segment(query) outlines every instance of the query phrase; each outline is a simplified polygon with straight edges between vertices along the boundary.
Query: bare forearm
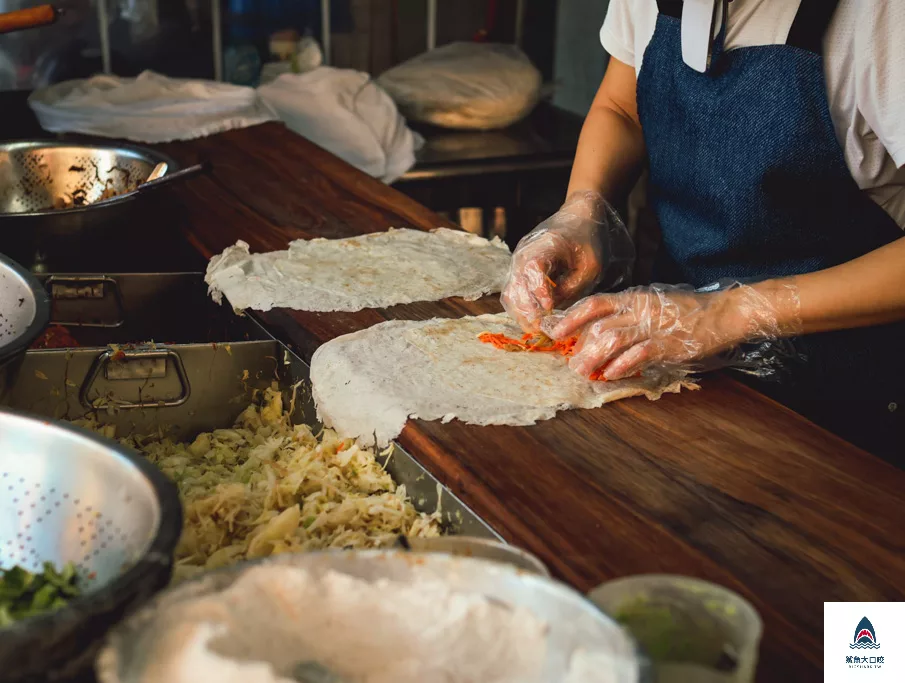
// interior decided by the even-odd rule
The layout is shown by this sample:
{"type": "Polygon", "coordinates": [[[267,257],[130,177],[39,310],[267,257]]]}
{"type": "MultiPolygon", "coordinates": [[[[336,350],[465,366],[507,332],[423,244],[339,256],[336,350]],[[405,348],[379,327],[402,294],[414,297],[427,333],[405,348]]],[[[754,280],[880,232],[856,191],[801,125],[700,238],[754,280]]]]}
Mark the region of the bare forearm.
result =
{"type": "MultiPolygon", "coordinates": [[[[771,280],[756,286],[768,297],[784,284],[794,284],[798,289],[800,330],[804,334],[881,324],[905,319],[905,239],[900,239],[861,257],[835,267],[783,280],[771,280]]],[[[785,319],[783,327],[790,329],[795,327],[794,321],[785,319]]]]}
{"type": "Polygon", "coordinates": [[[613,203],[629,191],[639,175],[646,152],[641,127],[638,121],[635,97],[636,82],[633,68],[612,59],[582,129],[571,174],[567,196],[583,191],[595,191],[613,203]]]}
{"type": "Polygon", "coordinates": [[[797,277],[796,282],[800,292],[802,325],[806,333],[886,323],[905,318],[905,239],[900,239],[864,256],[836,267],[797,277]]]}
{"type": "Polygon", "coordinates": [[[567,196],[579,191],[594,190],[613,203],[626,194],[637,179],[642,166],[645,150],[641,131],[622,115],[604,107],[591,109],[583,127],[571,173],[567,196]]]}

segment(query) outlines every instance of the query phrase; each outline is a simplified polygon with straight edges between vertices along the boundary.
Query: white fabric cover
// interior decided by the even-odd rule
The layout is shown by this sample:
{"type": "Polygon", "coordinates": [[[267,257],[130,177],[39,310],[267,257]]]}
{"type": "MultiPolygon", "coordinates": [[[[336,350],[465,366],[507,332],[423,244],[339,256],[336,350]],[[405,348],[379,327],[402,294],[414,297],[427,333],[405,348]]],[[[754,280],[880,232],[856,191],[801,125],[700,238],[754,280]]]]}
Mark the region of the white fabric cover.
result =
{"type": "Polygon", "coordinates": [[[174,79],[147,70],[135,78],[122,78],[110,75],[99,75],[91,78],[62,82],[34,92],[28,100],[43,129],[54,133],[73,132],[147,143],[158,143],[199,138],[234,129],[252,126],[276,119],[275,114],[260,101],[254,89],[211,81],[174,79]]]}
{"type": "Polygon", "coordinates": [[[506,127],[525,117],[537,104],[542,82],[542,76],[523,52],[513,45],[458,42],[449,44],[422,54],[383,73],[377,81],[391,95],[406,118],[448,128],[488,130],[506,127]]]}
{"type": "Polygon", "coordinates": [[[415,164],[415,152],[424,141],[409,129],[393,101],[365,72],[321,66],[305,73],[284,74],[257,89],[260,96],[279,116],[290,129],[314,142],[362,171],[387,183],[393,182],[415,164]]]}

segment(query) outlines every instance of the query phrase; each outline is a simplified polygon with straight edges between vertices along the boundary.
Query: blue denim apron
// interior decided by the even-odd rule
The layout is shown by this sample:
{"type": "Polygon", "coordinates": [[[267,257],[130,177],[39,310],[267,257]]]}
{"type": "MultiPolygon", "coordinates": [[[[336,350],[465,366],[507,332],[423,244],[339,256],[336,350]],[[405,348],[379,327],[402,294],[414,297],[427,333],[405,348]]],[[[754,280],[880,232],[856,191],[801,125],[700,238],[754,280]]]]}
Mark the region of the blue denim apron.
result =
{"type": "MultiPolygon", "coordinates": [[[[724,49],[725,27],[715,40],[706,74],[686,66],[681,51],[681,1],[659,0],[660,13],[638,77],[637,96],[639,115],[650,160],[649,194],[663,234],[654,274],[657,281],[702,286],[723,278],[762,279],[807,273],[844,263],[902,237],[904,232],[887,213],[860,190],[849,171],[835,131],[827,99],[821,41],[837,4],[835,0],[803,0],[786,44],[724,49]]],[[[759,387],[814,420],[877,453],[898,457],[905,449],[905,323],[803,336],[794,342],[806,361],[794,366],[782,387],[759,387]]]]}

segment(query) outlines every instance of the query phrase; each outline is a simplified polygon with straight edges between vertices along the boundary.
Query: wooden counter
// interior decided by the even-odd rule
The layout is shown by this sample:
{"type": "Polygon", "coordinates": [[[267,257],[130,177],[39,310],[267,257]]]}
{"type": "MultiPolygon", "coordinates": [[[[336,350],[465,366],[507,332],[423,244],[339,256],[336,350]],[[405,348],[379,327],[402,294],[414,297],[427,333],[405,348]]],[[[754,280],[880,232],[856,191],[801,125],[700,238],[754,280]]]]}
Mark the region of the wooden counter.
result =
{"type": "MultiPolygon", "coordinates": [[[[901,601],[905,590],[905,473],[846,443],[725,376],[705,377],[700,391],[666,396],[655,403],[639,397],[591,410],[570,411],[532,427],[473,427],[459,423],[409,422],[399,442],[509,541],[538,554],[559,577],[584,590],[623,574],[671,572],[711,579],[747,596],[763,616],[765,627],[758,681],[818,681],[823,664],[823,601],[901,601]]],[[[191,142],[168,145],[163,148],[184,163],[209,159],[215,167],[211,177],[194,180],[177,190],[187,209],[186,233],[192,244],[207,258],[242,238],[256,251],[283,249],[292,238],[343,237],[395,227],[432,228],[445,223],[431,212],[274,123],[191,142]]],[[[308,360],[320,343],[390,318],[416,319],[500,311],[495,296],[474,303],[452,300],[349,313],[304,313],[279,310],[260,316],[272,331],[308,360]]]]}

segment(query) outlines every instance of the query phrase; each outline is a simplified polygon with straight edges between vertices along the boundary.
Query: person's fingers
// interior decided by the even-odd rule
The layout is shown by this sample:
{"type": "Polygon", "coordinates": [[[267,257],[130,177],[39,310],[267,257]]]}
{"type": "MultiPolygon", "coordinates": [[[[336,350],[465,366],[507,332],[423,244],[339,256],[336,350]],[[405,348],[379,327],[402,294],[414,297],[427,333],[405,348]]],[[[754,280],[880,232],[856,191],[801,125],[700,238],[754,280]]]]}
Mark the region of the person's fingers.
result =
{"type": "Polygon", "coordinates": [[[504,308],[519,324],[527,332],[533,332],[538,329],[541,318],[553,308],[552,296],[549,290],[550,284],[546,274],[551,267],[547,248],[537,248],[537,244],[527,248],[514,259],[508,280],[501,295],[501,302],[504,308]]]}
{"type": "Polygon", "coordinates": [[[585,293],[587,288],[596,283],[602,267],[595,259],[583,258],[569,272],[558,280],[556,293],[557,302],[561,304],[573,301],[585,293]]]}
{"type": "MultiPolygon", "coordinates": [[[[596,333],[590,331],[582,349],[571,358],[569,364],[572,369],[583,376],[589,376],[599,368],[606,366],[609,362],[637,344],[645,340],[644,331],[638,327],[624,327],[607,329],[596,333]]],[[[592,322],[592,328],[597,324],[592,322]]]]}
{"type": "Polygon", "coordinates": [[[551,338],[559,340],[573,336],[578,330],[597,318],[608,316],[622,309],[624,298],[620,295],[610,295],[603,294],[588,297],[569,308],[557,321],[555,326],[551,326],[548,334],[551,338]]]}
{"type": "Polygon", "coordinates": [[[590,344],[594,344],[599,337],[608,330],[637,327],[637,322],[634,316],[631,312],[625,311],[594,320],[579,332],[578,340],[573,349],[574,354],[581,353],[585,346],[590,344]]]}
{"type": "Polygon", "coordinates": [[[543,316],[543,312],[537,304],[533,296],[523,288],[516,285],[507,288],[501,296],[501,302],[505,310],[525,332],[532,333],[536,331],[543,316]]]}
{"type": "Polygon", "coordinates": [[[548,258],[536,258],[525,264],[523,270],[527,290],[543,313],[552,312],[554,305],[554,295],[552,291],[552,281],[549,275],[552,265],[548,258]]]}
{"type": "Polygon", "coordinates": [[[553,331],[565,315],[561,313],[552,313],[542,318],[540,325],[540,331],[545,335],[551,339],[556,339],[553,335],[553,331]]]}
{"type": "Polygon", "coordinates": [[[603,375],[606,380],[617,380],[636,375],[657,360],[656,345],[652,340],[648,339],[631,347],[623,353],[612,359],[604,369],[603,375]]]}
{"type": "Polygon", "coordinates": [[[655,335],[628,350],[624,353],[612,359],[604,370],[603,376],[608,380],[630,377],[650,366],[677,367],[692,368],[691,363],[707,353],[698,339],[677,334],[666,335],[655,335]]]}

